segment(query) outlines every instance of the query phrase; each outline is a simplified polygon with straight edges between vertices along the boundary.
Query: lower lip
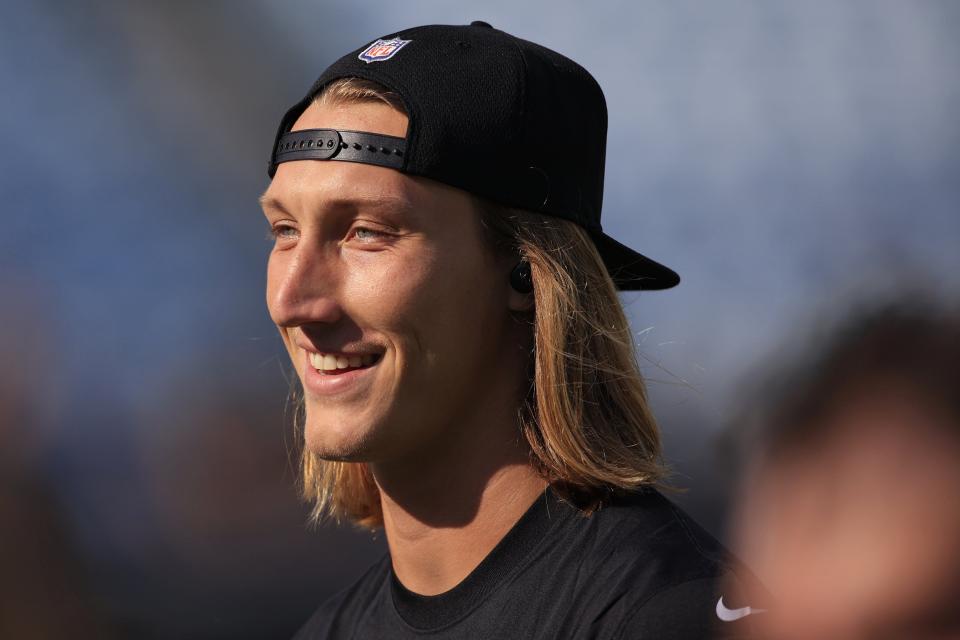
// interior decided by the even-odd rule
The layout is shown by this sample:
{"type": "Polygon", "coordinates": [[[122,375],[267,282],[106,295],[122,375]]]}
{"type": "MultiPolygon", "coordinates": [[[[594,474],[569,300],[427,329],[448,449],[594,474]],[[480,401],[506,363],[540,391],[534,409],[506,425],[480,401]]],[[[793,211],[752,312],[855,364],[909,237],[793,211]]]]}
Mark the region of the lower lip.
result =
{"type": "Polygon", "coordinates": [[[305,373],[303,382],[306,391],[313,395],[337,395],[354,389],[364,382],[368,378],[379,363],[379,361],[369,366],[336,373],[321,373],[311,365],[307,352],[304,367],[305,373]]]}

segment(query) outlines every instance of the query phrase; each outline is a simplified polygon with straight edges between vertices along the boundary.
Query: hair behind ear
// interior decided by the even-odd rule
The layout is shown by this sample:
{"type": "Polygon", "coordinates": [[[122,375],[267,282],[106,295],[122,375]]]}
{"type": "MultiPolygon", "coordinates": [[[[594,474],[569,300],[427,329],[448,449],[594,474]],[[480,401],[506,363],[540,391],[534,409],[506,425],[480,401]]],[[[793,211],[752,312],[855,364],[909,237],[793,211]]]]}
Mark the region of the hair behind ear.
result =
{"type": "Polygon", "coordinates": [[[531,366],[531,389],[522,412],[522,428],[541,473],[585,509],[596,507],[610,492],[659,483],[667,473],[662,461],[659,431],[647,401],[645,387],[637,365],[632,334],[615,287],[592,240],[582,228],[569,221],[480,201],[481,220],[494,250],[522,255],[530,267],[534,314],[534,347],[531,366]]]}

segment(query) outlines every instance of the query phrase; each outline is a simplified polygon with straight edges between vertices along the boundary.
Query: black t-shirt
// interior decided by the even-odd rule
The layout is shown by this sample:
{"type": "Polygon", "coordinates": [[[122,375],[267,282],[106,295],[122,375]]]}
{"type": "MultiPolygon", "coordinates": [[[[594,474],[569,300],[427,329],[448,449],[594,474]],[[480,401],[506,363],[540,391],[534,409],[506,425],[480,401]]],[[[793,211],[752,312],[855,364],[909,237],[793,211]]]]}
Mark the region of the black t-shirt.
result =
{"type": "Polygon", "coordinates": [[[356,583],[324,603],[297,634],[295,640],[343,639],[466,638],[488,639],[511,638],[543,638],[666,639],[749,638],[753,615],[724,623],[717,615],[728,618],[743,614],[747,605],[764,607],[764,603],[746,602],[737,594],[752,576],[712,537],[659,492],[648,488],[612,501],[587,517],[548,488],[474,571],[450,591],[434,596],[421,596],[406,589],[394,576],[388,554],[369,569],[356,583]]]}

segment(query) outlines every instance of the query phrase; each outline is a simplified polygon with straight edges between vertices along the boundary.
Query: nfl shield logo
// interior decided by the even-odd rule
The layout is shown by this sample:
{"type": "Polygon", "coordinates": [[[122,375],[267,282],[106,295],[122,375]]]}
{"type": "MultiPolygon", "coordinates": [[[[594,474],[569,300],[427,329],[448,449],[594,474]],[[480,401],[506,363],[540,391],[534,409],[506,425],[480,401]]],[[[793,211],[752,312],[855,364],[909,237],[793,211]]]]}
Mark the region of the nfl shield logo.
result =
{"type": "Polygon", "coordinates": [[[378,61],[384,61],[391,58],[402,48],[412,40],[403,40],[394,38],[389,40],[377,40],[358,55],[359,59],[367,63],[378,61]]]}

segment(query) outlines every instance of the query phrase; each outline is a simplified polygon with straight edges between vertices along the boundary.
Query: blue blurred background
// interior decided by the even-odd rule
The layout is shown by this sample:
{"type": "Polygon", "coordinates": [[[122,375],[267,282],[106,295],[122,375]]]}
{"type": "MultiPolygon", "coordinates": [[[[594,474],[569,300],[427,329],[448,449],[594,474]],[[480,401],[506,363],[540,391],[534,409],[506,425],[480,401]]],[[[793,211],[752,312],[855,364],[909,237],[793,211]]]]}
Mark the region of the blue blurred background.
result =
{"type": "Polygon", "coordinates": [[[947,1],[669,2],[417,2],[5,2],[0,10],[0,186],[5,213],[0,238],[0,632],[4,637],[287,638],[321,600],[353,579],[383,551],[383,540],[345,527],[309,532],[295,494],[284,352],[264,305],[265,224],[255,199],[267,187],[266,162],[278,119],[335,57],[406,26],[479,20],[564,53],[591,70],[606,92],[610,115],[604,219],[607,232],[681,272],[683,284],[671,292],[624,295],[678,484],[690,489],[678,499],[717,536],[722,536],[733,463],[722,446],[750,373],[786,348],[802,352],[808,326],[844,314],[858,301],[909,289],[955,299],[960,283],[960,4],[947,1]]]}

